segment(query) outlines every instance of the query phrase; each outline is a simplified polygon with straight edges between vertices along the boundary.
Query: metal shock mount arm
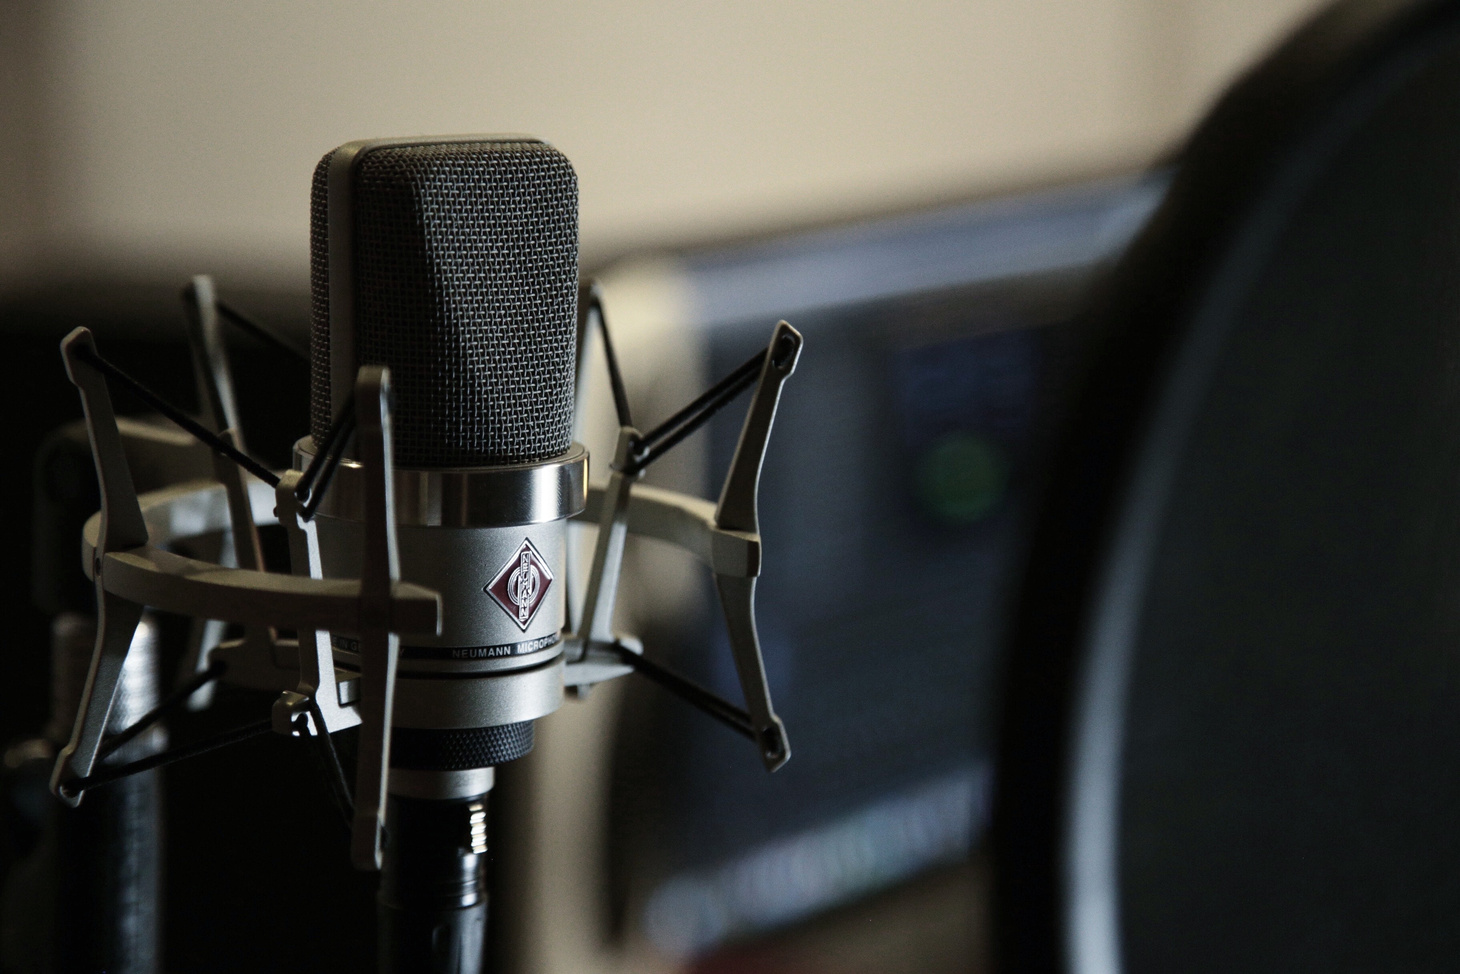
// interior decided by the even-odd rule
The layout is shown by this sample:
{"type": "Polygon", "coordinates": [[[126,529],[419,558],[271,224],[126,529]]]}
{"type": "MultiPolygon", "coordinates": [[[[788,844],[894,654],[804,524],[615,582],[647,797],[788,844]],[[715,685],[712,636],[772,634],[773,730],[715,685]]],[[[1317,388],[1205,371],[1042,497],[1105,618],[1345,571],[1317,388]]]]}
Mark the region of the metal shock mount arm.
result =
{"type": "Polygon", "coordinates": [[[392,660],[399,633],[431,633],[439,630],[440,600],[436,592],[400,580],[396,559],[389,438],[388,375],[381,369],[362,369],[356,402],[368,403],[360,422],[362,459],[368,472],[366,543],[361,580],[319,578],[318,548],[310,526],[299,522],[298,498],[282,495],[295,477],[280,478],[274,496],[280,512],[294,518],[290,547],[297,551],[295,576],[247,568],[230,568],[189,558],[161,548],[170,540],[220,528],[219,494],[229,495],[228,525],[236,524],[240,507],[252,529],[263,483],[232,491],[203,483],[184,484],[139,498],[133,486],[108,389],[91,333],[82,327],[69,334],[61,346],[69,376],[80,391],[101,490],[102,508],[85,526],[82,542],[83,564],[96,587],[99,620],[97,640],[71,740],[59,755],[52,779],[53,790],[69,804],[78,804],[95,765],[123,664],[143,606],[240,623],[270,634],[270,650],[293,649],[300,654],[299,685],[275,717],[275,730],[297,734],[300,722],[291,720],[290,704],[307,711],[309,728],[318,735],[361,721],[355,709],[340,702],[331,658],[321,655],[320,633],[336,630],[360,633],[362,646],[371,646],[360,681],[361,710],[374,731],[362,744],[357,786],[354,859],[363,868],[378,868],[393,678],[392,660]],[[301,646],[272,636],[274,627],[315,634],[301,646]]]}
{"type": "Polygon", "coordinates": [[[389,377],[386,369],[369,365],[359,370],[356,387],[357,442],[362,466],[376,476],[366,475],[363,548],[360,585],[360,624],[359,628],[361,737],[359,747],[351,856],[357,868],[379,870],[382,861],[394,697],[400,640],[391,613],[391,593],[400,576],[395,523],[389,377]]]}
{"type": "Polygon", "coordinates": [[[74,807],[82,795],[66,793],[62,786],[69,779],[86,778],[92,771],[115,697],[123,664],[142,613],[143,605],[108,591],[104,583],[103,562],[111,552],[134,549],[147,545],[148,536],[117,427],[105,378],[77,353],[83,349],[95,353],[94,339],[87,329],[76,329],[61,343],[67,374],[80,393],[99,484],[102,504],[97,546],[88,566],[94,582],[98,612],[97,637],[70,741],[58,756],[51,780],[52,791],[74,807]]]}
{"type": "MultiPolygon", "coordinates": [[[[224,340],[215,285],[210,275],[195,275],[183,291],[186,332],[203,423],[240,452],[245,447],[227,348],[224,340]]],[[[211,457],[215,478],[225,487],[231,524],[224,537],[223,563],[261,571],[265,568],[257,528],[248,499],[247,478],[242,468],[216,453],[211,457]]],[[[195,625],[183,670],[195,674],[209,668],[213,652],[223,637],[223,626],[215,619],[195,625]]],[[[271,627],[252,626],[246,628],[243,642],[254,655],[270,654],[279,637],[271,627]]]]}
{"type": "Polygon", "coordinates": [[[777,325],[755,373],[744,365],[745,379],[721,384],[659,429],[643,437],[632,426],[622,425],[607,485],[589,488],[587,507],[576,519],[599,526],[581,617],[576,630],[566,637],[566,684],[583,688],[636,670],[755,741],[766,769],[774,771],[789,759],[790,749],[783,725],[772,706],[755,619],[755,586],[761,564],[757,501],[760,473],[783,382],[794,371],[803,343],[801,334],[784,321],[777,325]],[[692,553],[713,572],[738,676],[747,707],[744,711],[643,657],[639,640],[613,633],[611,626],[626,537],[630,533],[667,542],[692,553]],[[728,400],[753,373],[755,389],[718,503],[638,484],[646,465],[685,436],[728,400]]]}
{"type": "MultiPolygon", "coordinates": [[[[764,363],[714,515],[715,532],[759,540],[758,489],[765,452],[784,380],[794,371],[802,346],[802,337],[785,322],[779,323],[768,346],[764,363]]],[[[769,771],[782,766],[791,754],[782,721],[773,712],[755,618],[755,588],[760,566],[757,558],[754,572],[715,569],[715,579],[737,672],[756,732],[762,758],[769,771]]]]}
{"type": "MultiPolygon", "coordinates": [[[[326,468],[314,497],[304,498],[299,485],[314,473],[274,475],[246,456],[236,427],[225,352],[218,337],[210,281],[200,277],[188,291],[196,372],[210,430],[159,400],[165,414],[234,462],[216,466],[218,484],[184,483],[137,498],[105,379],[108,374],[125,380],[151,401],[157,398],[98,356],[90,331],[78,328],[62,344],[68,373],[81,394],[104,503],[83,532],[83,561],[96,586],[99,622],[97,642],[71,741],[58,758],[52,786],[68,803],[77,804],[96,763],[120,671],[143,605],[245,625],[245,639],[219,647],[231,681],[281,689],[270,724],[277,733],[318,737],[363,723],[353,818],[352,858],[360,868],[379,868],[398,634],[439,631],[440,596],[399,579],[394,520],[388,372],[362,368],[353,401],[361,407],[341,419],[357,424],[359,455],[365,470],[365,553],[360,580],[322,579],[318,540],[311,516],[329,476],[326,468]],[[196,560],[165,550],[168,542],[228,528],[238,548],[238,569],[196,560]],[[293,575],[264,572],[256,532],[270,502],[289,539],[293,575]],[[360,633],[363,672],[347,684],[339,680],[327,634],[332,630],[360,633]],[[274,488],[244,479],[243,465],[274,488]],[[301,639],[281,639],[280,628],[296,629],[301,639]]],[[[776,770],[790,757],[784,729],[772,706],[756,629],[753,598],[761,561],[756,502],[760,471],[782,384],[795,368],[802,342],[800,334],[781,321],[765,350],[655,431],[643,436],[626,423],[621,430],[609,484],[591,491],[582,518],[601,526],[582,617],[576,631],[565,636],[566,684],[581,688],[635,671],[667,687],[756,742],[767,769],[776,770]],[[738,708],[644,657],[638,641],[610,630],[625,539],[629,532],[675,544],[695,554],[713,572],[747,709],[738,708]],[[755,389],[718,504],[638,484],[645,468],[753,382],[755,389]]],[[[620,378],[615,398],[622,419],[628,417],[620,378]]],[[[222,668],[198,662],[200,680],[222,668]]],[[[126,770],[113,769],[95,780],[109,780],[126,770]]]]}

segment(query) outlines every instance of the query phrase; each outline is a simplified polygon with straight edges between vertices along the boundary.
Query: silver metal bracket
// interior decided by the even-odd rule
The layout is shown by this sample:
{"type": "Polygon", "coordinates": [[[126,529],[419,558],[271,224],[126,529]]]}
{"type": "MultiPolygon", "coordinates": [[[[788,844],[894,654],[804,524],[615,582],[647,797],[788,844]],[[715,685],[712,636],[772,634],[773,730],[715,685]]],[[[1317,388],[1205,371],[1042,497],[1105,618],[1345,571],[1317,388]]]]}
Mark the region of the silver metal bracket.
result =
{"type": "MultiPolygon", "coordinates": [[[[275,731],[282,734],[295,733],[302,717],[310,734],[329,734],[358,725],[361,721],[358,707],[342,703],[329,634],[325,629],[299,633],[296,645],[298,662],[298,683],[296,689],[284,691],[274,705],[272,717],[275,731]]],[[[288,539],[291,567],[295,575],[317,579],[324,578],[316,525],[302,517],[302,506],[295,492],[303,472],[291,470],[284,473],[275,491],[276,515],[288,539]]]]}
{"type": "MultiPolygon", "coordinates": [[[[773,333],[715,514],[716,530],[759,537],[758,514],[758,488],[765,451],[784,381],[793,373],[804,342],[800,333],[782,320],[773,333]]],[[[755,619],[755,588],[759,565],[754,573],[740,576],[715,570],[715,578],[739,680],[758,738],[761,756],[768,771],[781,767],[789,758],[790,750],[782,721],[773,711],[755,619]]]]}
{"type": "Polygon", "coordinates": [[[59,754],[51,779],[51,790],[73,807],[79,803],[82,795],[66,793],[61,786],[66,781],[91,775],[117,692],[121,671],[144,607],[106,590],[103,566],[109,554],[146,545],[148,533],[128,467],[105,377],[85,360],[87,351],[95,355],[94,337],[87,329],[77,328],[62,341],[62,352],[68,375],[80,392],[102,500],[98,540],[91,566],[98,607],[97,637],[70,741],[59,754]]]}
{"type": "MultiPolygon", "coordinates": [[[[755,582],[762,566],[757,505],[760,472],[783,382],[794,371],[802,346],[801,334],[783,320],[774,329],[755,387],[740,437],[718,504],[674,492],[638,484],[641,473],[624,473],[639,435],[632,427],[621,428],[611,477],[604,487],[589,487],[587,506],[578,519],[597,524],[599,530],[578,630],[565,636],[565,683],[581,689],[649,665],[629,660],[625,653],[643,654],[639,641],[612,633],[611,624],[627,533],[665,541],[693,554],[712,571],[727,626],[734,662],[748,712],[731,721],[747,720],[766,769],[774,771],[789,759],[790,749],[783,725],[773,708],[755,622],[755,582]]],[[[662,682],[676,682],[674,677],[660,673],[662,682]]]]}
{"type": "MultiPolygon", "coordinates": [[[[209,275],[195,275],[183,293],[187,324],[186,330],[203,422],[223,440],[242,452],[245,448],[226,346],[224,341],[213,280],[209,275]]],[[[225,564],[230,557],[235,567],[264,571],[262,550],[248,498],[247,473],[217,453],[212,455],[214,477],[225,486],[230,516],[230,529],[223,537],[232,550],[221,552],[225,564]]],[[[214,625],[213,632],[199,630],[197,650],[190,661],[196,673],[208,667],[220,628],[214,625]]],[[[278,635],[265,627],[253,626],[246,629],[244,642],[251,653],[264,654],[275,645],[278,635]]]]}
{"type": "Polygon", "coordinates": [[[240,423],[228,357],[218,313],[216,291],[210,275],[195,275],[183,292],[187,324],[187,337],[193,361],[194,374],[204,421],[215,433],[227,429],[240,429],[240,423]]]}
{"type": "Polygon", "coordinates": [[[594,515],[598,530],[590,572],[577,631],[570,636],[564,651],[569,664],[583,661],[588,651],[594,644],[605,645],[613,643],[612,620],[616,602],[628,525],[628,510],[633,486],[642,474],[625,474],[624,469],[640,434],[632,426],[620,429],[608,483],[601,491],[594,515]]]}
{"type": "Polygon", "coordinates": [[[356,381],[357,445],[366,474],[364,485],[365,515],[359,601],[360,712],[362,721],[358,757],[351,857],[357,868],[378,870],[381,866],[396,677],[399,655],[399,639],[391,612],[393,587],[400,579],[394,507],[389,373],[384,367],[368,366],[361,368],[356,381]]]}
{"type": "Polygon", "coordinates": [[[251,637],[218,650],[252,667],[267,686],[294,687],[276,709],[275,730],[298,733],[297,713],[308,712],[310,733],[326,733],[360,723],[362,713],[373,725],[362,735],[355,859],[364,868],[378,868],[398,633],[438,633],[441,601],[437,592],[399,580],[392,501],[387,377],[382,370],[362,370],[360,402],[375,405],[362,411],[359,439],[366,468],[366,540],[361,580],[320,578],[318,544],[291,493],[297,474],[282,477],[277,492],[240,477],[224,484],[193,480],[137,497],[122,445],[122,438],[91,333],[77,328],[61,344],[68,373],[81,394],[103,505],[83,527],[82,566],[95,583],[98,606],[97,640],[71,739],[59,756],[52,777],[52,789],[73,806],[82,796],[68,785],[92,775],[126,655],[144,606],[245,625],[251,637]],[[171,543],[233,527],[246,539],[272,508],[284,515],[297,574],[274,574],[255,568],[234,568],[186,557],[164,548],[171,543]],[[359,709],[344,699],[324,632],[359,633],[366,664],[358,686],[359,709]],[[296,641],[277,638],[277,628],[313,634],[302,653],[296,641]]]}

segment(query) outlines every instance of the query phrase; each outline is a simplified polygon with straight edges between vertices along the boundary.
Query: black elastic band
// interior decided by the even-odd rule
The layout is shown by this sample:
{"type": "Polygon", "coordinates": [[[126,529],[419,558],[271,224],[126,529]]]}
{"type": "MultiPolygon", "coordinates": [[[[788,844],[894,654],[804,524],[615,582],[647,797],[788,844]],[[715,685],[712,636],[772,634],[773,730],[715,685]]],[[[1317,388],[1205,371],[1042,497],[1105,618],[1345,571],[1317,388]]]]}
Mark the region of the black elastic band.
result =
{"type": "Polygon", "coordinates": [[[748,712],[684,677],[622,646],[614,645],[613,648],[623,663],[708,715],[754,742],[759,743],[757,732],[748,712]]]}
{"type": "Polygon", "coordinates": [[[173,405],[91,349],[77,345],[73,350],[78,358],[126,386],[141,399],[218,454],[225,457],[270,486],[277,487],[280,478],[256,460],[228,443],[173,405]]]}
{"type": "Polygon", "coordinates": [[[273,331],[229,304],[215,298],[214,304],[219,313],[233,324],[241,329],[308,364],[310,360],[309,354],[273,331]]]}
{"type": "Polygon", "coordinates": [[[213,660],[206,669],[195,674],[171,693],[166,698],[128,727],[103,741],[98,750],[97,759],[103,759],[131,741],[154,724],[167,713],[183,703],[205,685],[221,676],[228,666],[221,660],[213,660]]]}
{"type": "Polygon", "coordinates": [[[59,789],[68,796],[74,796],[85,790],[107,784],[140,773],[193,757],[272,732],[271,721],[265,720],[215,736],[195,744],[169,750],[118,766],[104,768],[88,776],[64,782],[59,789]]]}
{"type": "MultiPolygon", "coordinates": [[[[317,755],[321,763],[327,787],[336,806],[342,817],[347,830],[353,828],[354,803],[346,776],[331,734],[327,731],[322,712],[316,699],[310,698],[310,709],[315,729],[313,736],[317,755]]],[[[309,734],[306,727],[303,732],[309,734]]],[[[301,714],[300,720],[305,720],[301,714]]]]}
{"type": "Polygon", "coordinates": [[[316,444],[316,454],[302,476],[296,488],[295,497],[303,503],[301,517],[306,521],[312,519],[319,507],[331,481],[338,464],[344,453],[355,430],[357,418],[353,393],[335,418],[323,444],[316,444]]]}
{"type": "Polygon", "coordinates": [[[767,352],[762,349],[707,391],[643,437],[637,446],[634,456],[625,467],[624,473],[632,475],[639,473],[665,453],[697,430],[721,409],[754,384],[765,360],[767,352]]]}
{"type": "Polygon", "coordinates": [[[587,282],[579,288],[579,311],[580,321],[578,332],[580,336],[586,337],[586,330],[583,326],[590,314],[596,313],[603,344],[617,420],[620,427],[632,427],[632,422],[626,388],[610,336],[599,288],[596,282],[587,282]]]}

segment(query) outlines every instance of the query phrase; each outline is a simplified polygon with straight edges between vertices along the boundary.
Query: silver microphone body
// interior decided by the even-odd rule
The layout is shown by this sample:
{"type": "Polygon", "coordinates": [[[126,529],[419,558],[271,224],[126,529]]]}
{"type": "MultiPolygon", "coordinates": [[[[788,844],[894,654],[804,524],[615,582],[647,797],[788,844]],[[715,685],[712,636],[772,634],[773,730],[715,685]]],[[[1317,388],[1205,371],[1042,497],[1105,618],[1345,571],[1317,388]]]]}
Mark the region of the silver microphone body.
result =
{"type": "MultiPolygon", "coordinates": [[[[401,639],[387,743],[390,763],[378,910],[381,971],[478,972],[482,961],[486,919],[486,797],[497,767],[530,751],[534,720],[558,709],[564,696],[561,634],[566,614],[566,520],[586,504],[587,455],[571,441],[577,317],[577,182],[569,161],[549,145],[520,135],[350,142],[326,155],[315,170],[311,205],[312,353],[310,434],[296,445],[296,464],[304,470],[350,408],[358,371],[366,365],[389,368],[394,509],[400,577],[441,594],[440,631],[433,637],[401,639]]],[[[360,578],[365,534],[365,471],[345,453],[314,516],[324,577],[360,578]]],[[[356,632],[330,633],[336,670],[361,672],[356,632]]]]}
{"type": "MultiPolygon", "coordinates": [[[[566,519],[582,509],[587,473],[587,451],[575,444],[562,455],[535,463],[454,469],[397,469],[395,475],[397,530],[401,577],[441,593],[441,633],[402,641],[392,720],[398,744],[389,783],[393,793],[426,798],[464,797],[490,788],[489,763],[473,767],[412,767],[444,763],[415,760],[411,732],[457,731],[449,745],[460,753],[453,766],[471,760],[462,734],[532,721],[556,710],[563,701],[563,659],[561,637],[566,615],[566,519]]],[[[358,577],[364,516],[359,503],[360,464],[345,460],[315,518],[325,577],[358,577]]],[[[360,669],[354,634],[332,633],[337,665],[349,672],[360,669]]],[[[305,437],[296,446],[296,462],[302,469],[314,458],[313,440],[305,437]]],[[[510,750],[482,753],[498,762],[519,756],[510,750]]]]}
{"type": "MultiPolygon", "coordinates": [[[[349,402],[358,368],[378,364],[391,369],[396,512],[401,577],[441,593],[441,631],[435,637],[406,639],[401,649],[393,719],[391,791],[415,797],[466,797],[490,787],[490,768],[530,750],[533,720],[555,710],[563,700],[562,657],[558,641],[566,614],[565,523],[586,501],[587,455],[571,441],[577,310],[577,185],[570,163],[550,145],[522,136],[464,136],[351,142],[324,156],[315,172],[312,206],[312,286],[314,310],[311,433],[295,449],[302,470],[349,402]]],[[[358,577],[363,525],[361,469],[347,459],[337,471],[316,517],[325,577],[358,577]]],[[[330,633],[337,665],[347,671],[360,668],[352,633],[330,633]]]]}

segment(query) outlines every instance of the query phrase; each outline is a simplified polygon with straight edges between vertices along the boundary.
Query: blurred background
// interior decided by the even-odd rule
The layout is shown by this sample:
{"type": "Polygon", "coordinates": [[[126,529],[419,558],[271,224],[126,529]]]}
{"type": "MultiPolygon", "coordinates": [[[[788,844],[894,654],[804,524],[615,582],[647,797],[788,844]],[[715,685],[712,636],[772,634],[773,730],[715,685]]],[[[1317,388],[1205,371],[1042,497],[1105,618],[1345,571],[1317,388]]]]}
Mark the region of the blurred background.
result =
{"type": "Polygon", "coordinates": [[[315,160],[345,140],[383,134],[522,131],[548,138],[574,161],[580,176],[585,264],[641,249],[872,213],[1142,165],[1177,140],[1228,80],[1315,5],[1311,0],[994,0],[924,3],[741,3],[732,8],[678,3],[205,4],[16,1],[6,4],[0,46],[0,284],[7,296],[65,278],[165,282],[205,267],[232,285],[302,290],[306,282],[308,178],[315,160]]]}
{"type": "MultiPolygon", "coordinates": [[[[4,503],[23,512],[31,503],[30,459],[45,432],[80,413],[54,345],[75,324],[94,327],[105,350],[156,386],[190,396],[177,291],[193,273],[211,273],[227,299],[301,340],[308,326],[308,181],[318,157],[348,139],[421,133],[527,132],[556,144],[579,172],[583,270],[602,278],[637,414],[655,423],[758,347],[781,316],[808,336],[802,369],[788,387],[762,490],[767,563],[760,618],[773,691],[796,753],[789,767],[768,779],[740,740],[647,687],[612,685],[540,723],[538,750],[502,773],[503,837],[493,860],[511,897],[494,904],[494,950],[504,971],[957,971],[980,966],[986,945],[979,839],[986,820],[994,668],[1040,411],[1068,361],[1068,322],[1094,272],[1114,258],[1161,197],[1164,160],[1226,84],[1317,5],[1313,0],[987,0],[956,3],[775,3],[209,4],[12,0],[0,10],[0,328],[12,344],[0,406],[7,409],[4,503]],[[934,581],[913,601],[887,596],[887,578],[911,567],[934,581]]],[[[223,812],[199,814],[204,797],[243,803],[272,767],[260,758],[233,773],[169,771],[168,970],[253,969],[301,930],[198,884],[226,873],[234,890],[267,888],[269,859],[217,851],[223,812]],[[252,934],[243,944],[228,922],[246,913],[252,934]]],[[[623,623],[656,653],[733,697],[728,651],[697,576],[672,554],[647,547],[629,553],[640,580],[627,595],[623,623]]],[[[14,626],[0,649],[0,738],[34,733],[47,714],[46,613],[31,602],[24,559],[7,560],[4,607],[14,626]]],[[[304,429],[307,373],[241,341],[236,368],[251,445],[276,464],[304,429]]],[[[723,419],[654,473],[662,484],[716,491],[739,427],[723,419]]],[[[598,371],[584,382],[579,435],[600,457],[612,441],[606,394],[598,371]]],[[[368,915],[369,892],[348,874],[343,847],[315,853],[338,861],[340,916],[368,915]]],[[[30,524],[11,517],[0,528],[6,551],[31,550],[30,524]]],[[[247,848],[294,856],[278,837],[247,848]]]]}

